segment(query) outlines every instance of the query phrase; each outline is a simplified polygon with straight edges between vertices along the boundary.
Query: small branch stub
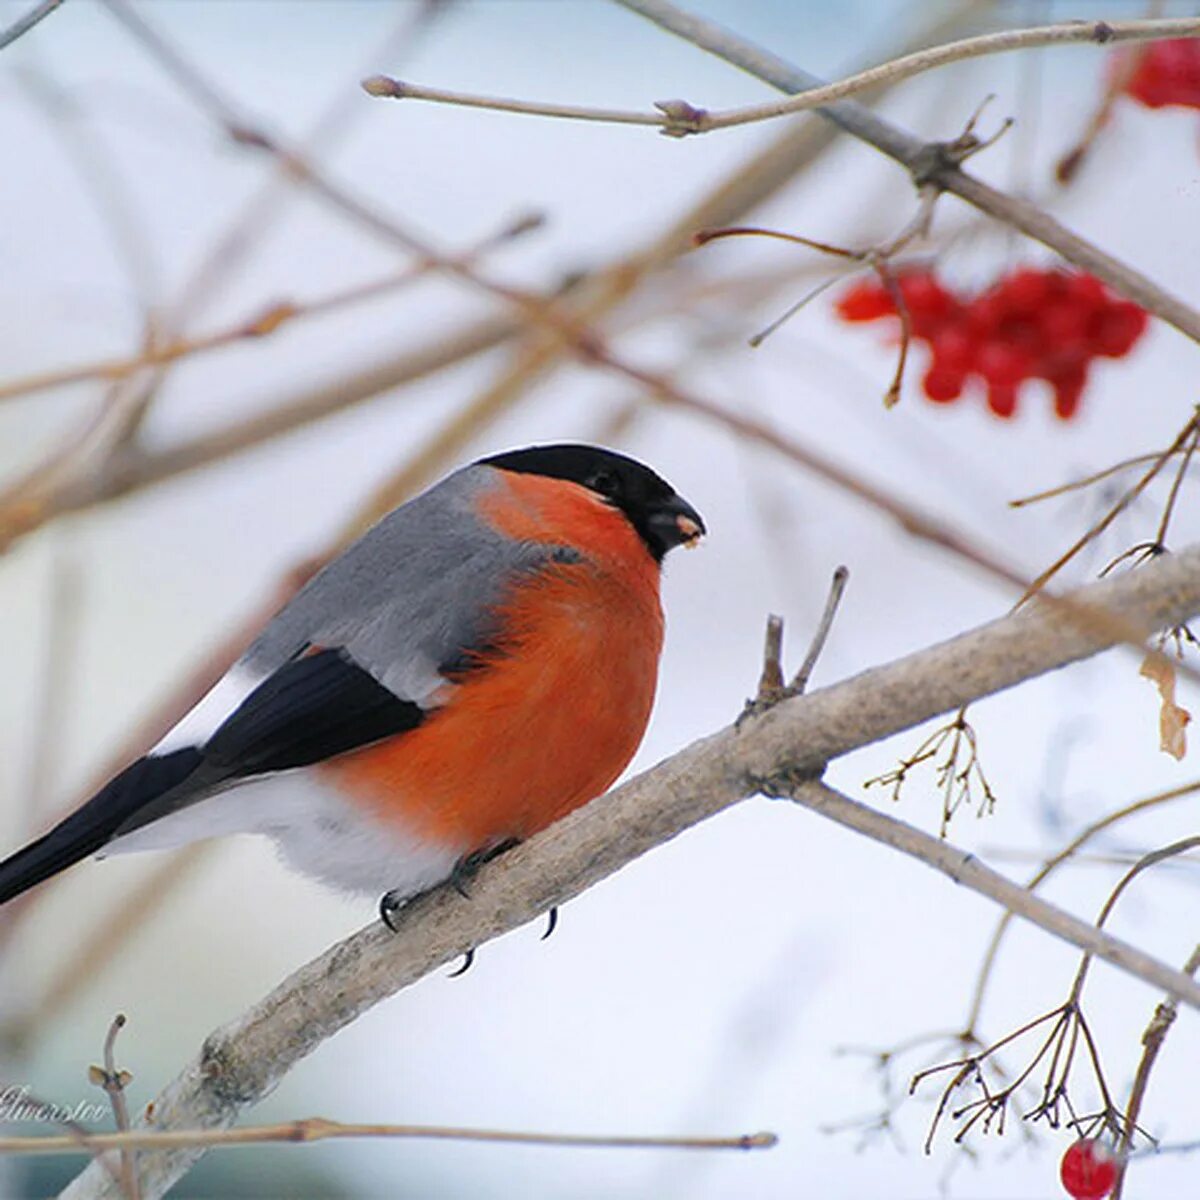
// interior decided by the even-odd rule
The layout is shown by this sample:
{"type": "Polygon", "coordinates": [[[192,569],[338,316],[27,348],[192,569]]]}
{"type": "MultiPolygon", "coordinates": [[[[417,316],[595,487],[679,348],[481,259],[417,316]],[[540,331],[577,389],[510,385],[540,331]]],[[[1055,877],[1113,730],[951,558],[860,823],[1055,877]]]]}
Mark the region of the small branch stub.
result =
{"type": "Polygon", "coordinates": [[[653,106],[662,113],[666,119],[660,131],[662,135],[674,138],[680,138],[693,134],[704,132],[709,114],[707,110],[693,105],[681,99],[656,101],[653,106]]]}

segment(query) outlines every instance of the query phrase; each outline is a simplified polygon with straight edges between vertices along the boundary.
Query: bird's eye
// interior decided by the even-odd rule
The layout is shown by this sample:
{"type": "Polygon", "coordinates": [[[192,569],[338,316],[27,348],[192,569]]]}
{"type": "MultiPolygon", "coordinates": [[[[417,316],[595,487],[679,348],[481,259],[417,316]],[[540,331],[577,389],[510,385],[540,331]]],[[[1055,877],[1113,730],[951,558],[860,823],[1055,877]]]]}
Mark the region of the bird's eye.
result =
{"type": "Polygon", "coordinates": [[[600,470],[590,477],[587,482],[587,486],[592,490],[608,498],[616,498],[621,492],[620,480],[616,474],[607,470],[600,470]]]}

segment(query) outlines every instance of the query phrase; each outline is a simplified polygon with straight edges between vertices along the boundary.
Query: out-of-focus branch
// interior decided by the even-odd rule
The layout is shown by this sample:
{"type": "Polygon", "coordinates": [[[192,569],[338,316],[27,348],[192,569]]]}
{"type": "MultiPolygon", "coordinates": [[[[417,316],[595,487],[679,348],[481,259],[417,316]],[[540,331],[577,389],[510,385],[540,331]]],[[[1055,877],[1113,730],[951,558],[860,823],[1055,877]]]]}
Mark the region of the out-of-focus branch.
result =
{"type": "MultiPolygon", "coordinates": [[[[467,899],[449,885],[418,898],[397,913],[395,934],[376,923],[354,935],[294,974],[247,1014],[208,1037],[197,1058],[154,1100],[152,1128],[223,1128],[274,1087],[291,1066],[371,1006],[457,956],[561,904],[652,848],[753,793],[783,794],[927,863],[1052,933],[1200,1010],[1200,985],[1180,971],[1048,904],[944,842],[811,782],[829,760],[980,698],[1105,649],[1113,643],[1103,632],[1064,622],[1041,601],[952,640],[806,696],[786,700],[762,714],[704,738],[479,870],[467,899]]],[[[1157,627],[1172,626],[1200,611],[1200,548],[1193,548],[1127,575],[1090,585],[1073,594],[1076,607],[1104,608],[1117,619],[1157,627]]],[[[203,1152],[195,1147],[140,1155],[141,1184],[147,1198],[161,1196],[203,1152]]],[[[62,1194],[70,1200],[115,1196],[108,1173],[93,1164],[62,1194]]]]}
{"type": "MultiPolygon", "coordinates": [[[[919,186],[931,185],[952,194],[1045,245],[1194,339],[1200,342],[1200,313],[1139,271],[1077,235],[1037,205],[994,188],[964,171],[943,143],[927,143],[882,118],[855,101],[842,100],[819,106],[815,111],[851,135],[867,143],[905,167],[919,186]]],[[[825,82],[714,23],[692,15],[667,0],[615,0],[671,32],[789,94],[802,93],[825,82]]]]}
{"type": "Polygon", "coordinates": [[[65,0],[42,0],[33,9],[13,23],[7,28],[0,32],[0,51],[5,48],[27,33],[60,6],[65,0]]]}
{"type": "Polygon", "coordinates": [[[0,496],[0,550],[55,517],[131,493],[170,478],[208,465],[349,408],[382,393],[435,374],[497,346],[521,328],[516,318],[493,317],[468,324],[440,340],[402,351],[376,363],[300,391],[264,411],[233,422],[215,431],[160,451],[145,452],[126,446],[114,457],[101,417],[70,446],[70,458],[56,454],[53,473],[40,471],[36,482],[29,476],[0,496]]]}
{"type": "MultiPolygon", "coordinates": [[[[128,411],[145,407],[140,395],[112,397],[121,410],[110,434],[102,420],[84,429],[74,440],[0,497],[0,549],[56,516],[111,499],[256,445],[459,359],[452,334],[446,346],[402,356],[398,361],[307,392],[272,409],[160,454],[143,455],[121,435],[129,428],[128,411]]],[[[651,241],[599,271],[571,292],[572,304],[521,294],[518,312],[460,331],[463,357],[490,347],[543,320],[577,329],[619,305],[643,281],[690,248],[695,229],[728,224],[770,196],[823,153],[837,134],[830,125],[809,124],[790,128],[725,179],[651,241]]],[[[414,460],[443,462],[523,397],[537,380],[569,359],[574,347],[560,336],[542,335],[492,390],[505,393],[502,399],[478,397],[472,422],[470,406],[414,460]]],[[[115,1],[109,6],[234,137],[274,155],[281,171],[312,187],[322,180],[299,153],[282,149],[262,131],[251,128],[201,76],[124,4],[115,1]]],[[[916,44],[951,33],[967,8],[957,7],[912,34],[916,44]]],[[[425,479],[405,464],[397,481],[380,489],[375,507],[425,479]]],[[[396,243],[413,248],[412,236],[374,213],[370,226],[396,243]]],[[[351,202],[343,211],[356,220],[363,219],[362,206],[351,202]]],[[[326,199],[341,198],[342,192],[325,188],[326,199]]],[[[427,261],[434,253],[418,244],[427,261]]]]}
{"type": "MultiPolygon", "coordinates": [[[[0,401],[90,380],[120,381],[152,367],[162,366],[240,342],[268,337],[298,319],[323,315],[412,286],[436,268],[445,267],[442,260],[422,259],[405,269],[307,301],[283,301],[274,303],[252,317],[203,336],[181,337],[152,344],[135,356],[94,361],[74,367],[46,371],[0,384],[0,401]]],[[[456,259],[465,265],[474,263],[481,255],[540,226],[542,217],[527,214],[460,255],[456,259]]]]}
{"type": "Polygon", "coordinates": [[[681,100],[656,102],[658,112],[619,110],[542,103],[463,93],[428,87],[378,74],[364,80],[361,87],[371,96],[395,99],[416,99],[452,105],[556,118],[654,126],[668,136],[681,137],[799,114],[880,86],[895,84],[936,68],[992,54],[1070,44],[1108,45],[1112,43],[1200,37],[1200,18],[1116,21],[1073,21],[985,34],[919,50],[856,73],[837,82],[815,86],[789,99],[714,112],[681,100]]]}

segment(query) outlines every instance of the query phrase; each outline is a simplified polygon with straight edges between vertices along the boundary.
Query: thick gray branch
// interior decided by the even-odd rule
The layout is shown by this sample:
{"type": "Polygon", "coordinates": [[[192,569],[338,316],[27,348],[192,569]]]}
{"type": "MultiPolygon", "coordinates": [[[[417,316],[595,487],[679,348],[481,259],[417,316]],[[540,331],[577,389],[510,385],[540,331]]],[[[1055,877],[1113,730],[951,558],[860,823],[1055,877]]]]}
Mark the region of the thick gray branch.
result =
{"type": "MultiPolygon", "coordinates": [[[[774,781],[819,772],[827,760],[1109,647],[1113,639],[1105,623],[1073,624],[1063,607],[1034,603],[1020,612],[807,696],[787,700],[761,716],[702,739],[482,869],[467,900],[450,888],[438,889],[401,910],[395,935],[377,924],[358,932],[291,976],[247,1014],[209,1036],[199,1055],[154,1102],[156,1128],[223,1127],[271,1090],[292,1065],[367,1009],[469,949],[533,919],[554,904],[563,903],[647,851],[774,781]]],[[[817,811],[920,858],[1047,930],[1200,1009],[1200,986],[1188,976],[1039,900],[963,853],[892,818],[822,789],[800,784],[796,797],[817,811]]],[[[1074,592],[1075,605],[1101,606],[1149,630],[1174,626],[1200,612],[1200,547],[1074,592]]],[[[144,1196],[160,1197],[204,1151],[194,1148],[138,1156],[144,1196]]],[[[71,1199],[119,1196],[110,1174],[94,1163],[62,1194],[71,1199]]]]}

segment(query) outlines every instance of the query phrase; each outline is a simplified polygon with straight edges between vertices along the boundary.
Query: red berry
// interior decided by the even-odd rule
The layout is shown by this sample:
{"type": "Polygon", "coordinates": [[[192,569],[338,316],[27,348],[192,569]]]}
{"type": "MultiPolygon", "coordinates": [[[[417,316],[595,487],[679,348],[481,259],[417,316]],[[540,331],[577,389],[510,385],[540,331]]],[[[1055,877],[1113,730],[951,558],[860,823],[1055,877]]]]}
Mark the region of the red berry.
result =
{"type": "Polygon", "coordinates": [[[1121,52],[1113,58],[1113,71],[1122,71],[1129,61],[1128,54],[1138,54],[1137,64],[1125,87],[1126,93],[1147,107],[1158,108],[1167,106],[1200,107],[1200,48],[1193,39],[1174,39],[1154,43],[1142,49],[1121,52]]]}
{"type": "Polygon", "coordinates": [[[1088,337],[1088,311],[1077,303],[1068,298],[1064,298],[1048,306],[1041,311],[1038,318],[1043,336],[1053,349],[1060,350],[1069,346],[1085,342],[1088,337]]]}
{"type": "Polygon", "coordinates": [[[930,346],[935,363],[944,368],[965,373],[972,368],[979,346],[963,327],[949,326],[936,333],[930,340],[930,346]]]}
{"type": "Polygon", "coordinates": [[[1082,366],[1074,370],[1065,372],[1051,380],[1054,391],[1054,406],[1057,417],[1064,421],[1072,419],[1077,413],[1087,378],[1086,368],[1082,366]]]}
{"type": "Polygon", "coordinates": [[[1083,308],[1096,309],[1105,306],[1109,301],[1108,293],[1103,283],[1094,276],[1086,273],[1077,273],[1069,276],[1067,280],[1066,295],[1083,308]]]}
{"type": "Polygon", "coordinates": [[[994,294],[988,293],[977,297],[966,307],[965,314],[967,329],[972,336],[981,341],[985,341],[992,336],[1002,320],[1008,315],[1003,301],[994,294]]]}
{"type": "MultiPolygon", "coordinates": [[[[910,269],[895,275],[895,286],[903,300],[913,340],[928,344],[931,354],[922,382],[926,397],[939,404],[956,401],[975,377],[983,381],[988,409],[1005,420],[1015,416],[1021,383],[1030,378],[1046,379],[1053,389],[1055,414],[1064,422],[1078,415],[1090,363],[1098,356],[1123,357],[1144,333],[1149,317],[1140,307],[1111,295],[1101,281],[1085,272],[1019,267],[974,297],[961,297],[946,287],[930,268],[910,269]]],[[[861,321],[898,314],[889,289],[877,280],[862,280],[846,291],[837,302],[837,313],[848,321],[861,321]]]]}
{"type": "Polygon", "coordinates": [[[896,308],[888,291],[881,285],[873,281],[862,281],[853,285],[839,297],[836,303],[836,310],[842,319],[851,322],[870,321],[886,315],[895,315],[896,308]]]}
{"type": "Polygon", "coordinates": [[[1030,316],[1018,315],[1003,318],[993,335],[1004,344],[1023,351],[1031,358],[1040,357],[1045,349],[1047,340],[1035,314],[1030,316]]]}
{"type": "Polygon", "coordinates": [[[1110,357],[1122,357],[1130,351],[1143,334],[1148,322],[1147,314],[1138,306],[1122,300],[1113,304],[1097,317],[1091,338],[1092,346],[1098,354],[1110,357]]]}
{"type": "Polygon", "coordinates": [[[1033,364],[1029,355],[1020,349],[1001,342],[989,342],[981,346],[976,357],[976,368],[979,374],[991,384],[1014,385],[1031,375],[1033,364]]]}
{"type": "Polygon", "coordinates": [[[931,338],[957,316],[959,306],[956,298],[928,271],[909,271],[898,278],[897,284],[908,314],[910,329],[913,335],[921,339],[931,338]]]}
{"type": "Polygon", "coordinates": [[[900,276],[897,283],[906,306],[913,317],[924,316],[940,317],[949,312],[954,305],[954,299],[931,271],[908,271],[900,276]]]}
{"type": "Polygon", "coordinates": [[[1049,298],[1051,291],[1051,283],[1046,272],[1030,268],[1024,268],[1014,271],[1010,277],[999,285],[996,293],[1012,311],[1024,314],[1033,313],[1049,298]]]}
{"type": "Polygon", "coordinates": [[[1011,419],[1015,414],[1017,399],[1017,385],[1010,383],[989,382],[987,390],[987,403],[990,410],[998,416],[1004,419],[1011,419]]]}
{"type": "Polygon", "coordinates": [[[1096,1139],[1079,1139],[1066,1149],[1061,1161],[1060,1176],[1064,1188],[1074,1200],[1103,1200],[1113,1188],[1116,1180],[1116,1161],[1112,1150],[1104,1143],[1096,1139]]]}
{"type": "Polygon", "coordinates": [[[938,403],[951,403],[961,396],[966,379],[966,372],[948,366],[935,357],[923,379],[923,389],[927,398],[938,403]]]}

